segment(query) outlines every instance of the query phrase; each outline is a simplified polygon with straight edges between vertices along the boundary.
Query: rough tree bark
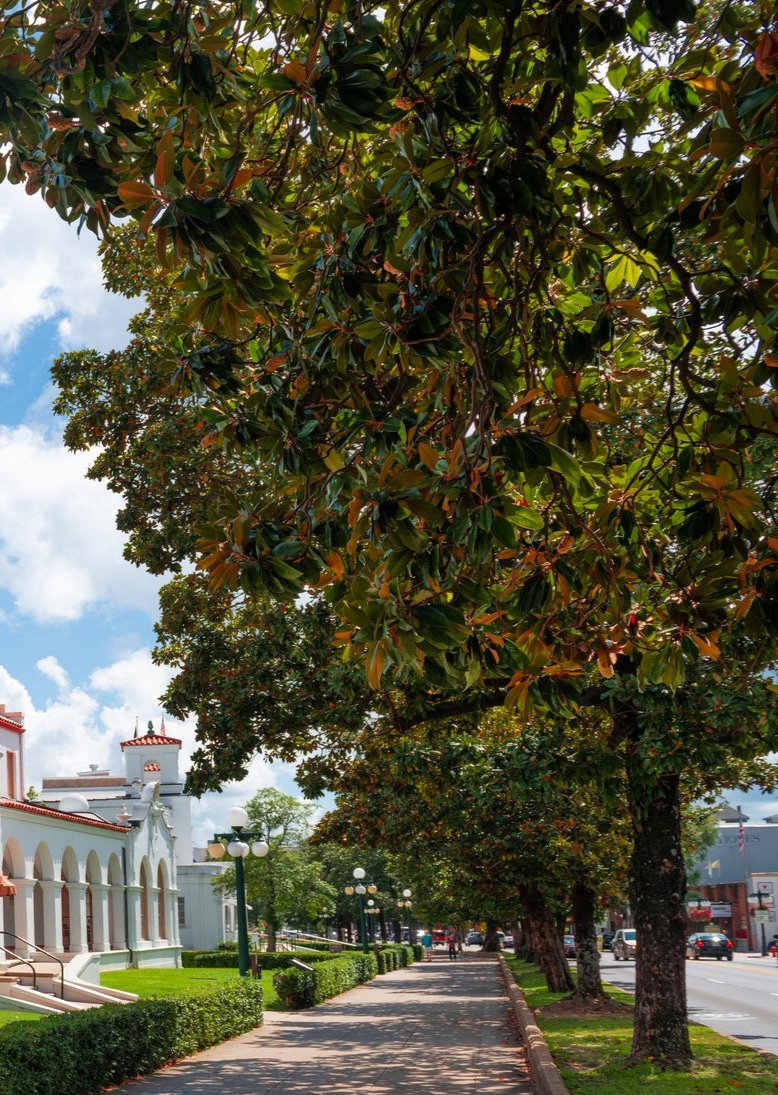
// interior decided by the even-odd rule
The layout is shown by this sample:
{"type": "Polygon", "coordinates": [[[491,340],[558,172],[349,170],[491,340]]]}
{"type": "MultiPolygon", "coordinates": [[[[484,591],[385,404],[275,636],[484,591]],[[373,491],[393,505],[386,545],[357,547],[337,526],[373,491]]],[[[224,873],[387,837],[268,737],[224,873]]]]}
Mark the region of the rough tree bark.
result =
{"type": "Polygon", "coordinates": [[[554,915],[545,903],[541,891],[535,886],[521,887],[520,896],[527,919],[531,925],[536,957],[543,971],[549,991],[562,993],[575,991],[575,985],[556,925],[554,915]]]}
{"type": "Polygon", "coordinates": [[[597,895],[593,888],[582,882],[574,882],[571,893],[572,913],[576,943],[577,973],[577,985],[574,995],[578,1000],[597,1000],[605,998],[600,975],[600,957],[597,945],[597,936],[595,922],[597,903],[597,895]]]}
{"type": "Polygon", "coordinates": [[[640,724],[634,709],[623,707],[614,714],[614,730],[626,737],[628,793],[634,839],[634,847],[630,863],[630,897],[637,934],[635,1006],[633,1041],[629,1061],[635,1063],[650,1058],[662,1067],[686,1071],[692,1059],[687,1016],[685,955],[686,923],[686,874],[681,845],[681,817],[679,776],[675,772],[657,776],[645,773],[639,748],[640,724]]]}

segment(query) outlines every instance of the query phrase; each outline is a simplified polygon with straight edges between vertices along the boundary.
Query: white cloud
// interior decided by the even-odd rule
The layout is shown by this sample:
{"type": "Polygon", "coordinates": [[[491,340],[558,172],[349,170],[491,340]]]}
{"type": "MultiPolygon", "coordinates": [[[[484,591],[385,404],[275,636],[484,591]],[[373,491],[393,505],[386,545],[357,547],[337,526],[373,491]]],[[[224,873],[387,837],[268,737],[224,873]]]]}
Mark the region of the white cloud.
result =
{"type": "Polygon", "coordinates": [[[121,347],[127,343],[126,325],[130,317],[139,310],[138,303],[106,292],[103,287],[96,238],[85,229],[79,237],[75,225],[67,225],[37,196],[27,196],[21,186],[0,186],[0,254],[4,259],[0,264],[0,353],[14,351],[26,332],[37,323],[57,319],[61,350],[87,346],[102,350],[121,347]]]}
{"type": "Polygon", "coordinates": [[[41,659],[36,663],[36,667],[43,675],[49,679],[63,692],[69,685],[69,678],[67,674],[54,656],[48,656],[41,659]]]}
{"type": "Polygon", "coordinates": [[[79,619],[89,607],[101,604],[138,608],[154,614],[159,581],[122,558],[123,540],[115,525],[117,499],[101,484],[84,478],[90,458],[87,454],[72,454],[64,450],[59,439],[49,440],[27,427],[12,428],[0,426],[0,585],[13,597],[17,612],[38,621],[62,621],[79,619]]]}

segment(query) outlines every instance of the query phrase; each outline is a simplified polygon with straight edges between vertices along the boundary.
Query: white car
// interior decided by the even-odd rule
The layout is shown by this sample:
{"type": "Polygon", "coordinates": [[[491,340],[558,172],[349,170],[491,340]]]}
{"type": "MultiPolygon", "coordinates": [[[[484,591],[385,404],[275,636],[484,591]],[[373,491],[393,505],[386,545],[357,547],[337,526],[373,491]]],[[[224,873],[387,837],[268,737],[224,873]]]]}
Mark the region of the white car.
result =
{"type": "Polygon", "coordinates": [[[632,928],[626,928],[617,930],[612,940],[611,949],[615,960],[624,959],[634,959],[636,954],[637,944],[637,936],[636,929],[632,928]]]}

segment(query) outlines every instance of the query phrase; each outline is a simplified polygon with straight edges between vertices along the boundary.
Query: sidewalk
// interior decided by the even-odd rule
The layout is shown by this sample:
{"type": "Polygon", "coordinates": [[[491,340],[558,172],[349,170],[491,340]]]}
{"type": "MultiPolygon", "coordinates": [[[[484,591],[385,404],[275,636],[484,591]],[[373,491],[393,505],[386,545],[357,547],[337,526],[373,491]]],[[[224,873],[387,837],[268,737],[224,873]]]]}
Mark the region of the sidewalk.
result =
{"type": "Polygon", "coordinates": [[[340,1093],[378,1095],[536,1095],[526,1070],[526,1057],[509,1020],[511,1009],[494,956],[463,956],[454,963],[441,954],[430,964],[423,962],[383,976],[308,1011],[266,1013],[264,1026],[138,1081],[127,1082],[115,1090],[121,1095],[335,1095],[340,1093]]]}

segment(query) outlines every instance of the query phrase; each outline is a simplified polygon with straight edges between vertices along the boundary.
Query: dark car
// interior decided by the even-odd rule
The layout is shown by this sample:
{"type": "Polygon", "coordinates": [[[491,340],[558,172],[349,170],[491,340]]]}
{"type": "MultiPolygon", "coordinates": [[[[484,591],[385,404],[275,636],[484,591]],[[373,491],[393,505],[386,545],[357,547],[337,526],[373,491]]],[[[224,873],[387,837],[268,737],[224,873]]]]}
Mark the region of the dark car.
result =
{"type": "Polygon", "coordinates": [[[565,935],[563,938],[563,947],[565,956],[575,958],[576,956],[576,945],[574,936],[570,935],[565,935]]]}
{"type": "Polygon", "coordinates": [[[601,935],[602,943],[602,950],[610,949],[615,932],[608,930],[604,930],[601,935]]]}
{"type": "Polygon", "coordinates": [[[726,935],[719,933],[704,932],[690,935],[687,941],[686,950],[686,957],[696,960],[703,958],[715,958],[720,961],[724,958],[730,962],[733,958],[733,945],[726,935]]]}
{"type": "Polygon", "coordinates": [[[480,946],[483,945],[484,939],[482,931],[472,930],[468,932],[466,941],[468,945],[476,945],[480,946]]]}

